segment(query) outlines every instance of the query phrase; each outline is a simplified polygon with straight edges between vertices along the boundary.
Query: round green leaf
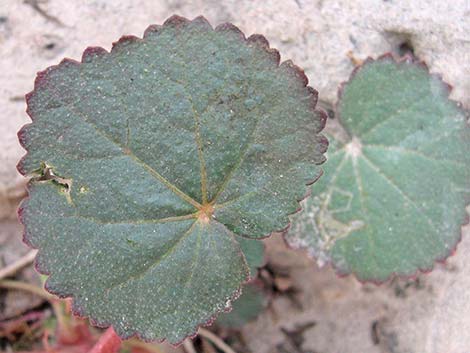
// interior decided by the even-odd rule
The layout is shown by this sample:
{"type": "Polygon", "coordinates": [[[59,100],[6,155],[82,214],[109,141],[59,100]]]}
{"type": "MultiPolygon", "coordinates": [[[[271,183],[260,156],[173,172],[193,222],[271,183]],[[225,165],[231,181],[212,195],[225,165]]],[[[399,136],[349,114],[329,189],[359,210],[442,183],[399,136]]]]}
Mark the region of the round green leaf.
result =
{"type": "Polygon", "coordinates": [[[109,53],[99,48],[87,48],[80,63],[67,59],[37,75],[34,91],[27,95],[28,112],[34,122],[20,130],[19,140],[28,152],[17,167],[24,175],[39,174],[29,185],[29,197],[19,209],[27,243],[40,251],[35,264],[41,272],[50,275],[46,284],[48,290],[60,296],[74,298],[73,310],[101,326],[112,326],[121,337],[139,336],[147,340],[166,339],[175,344],[196,332],[198,326],[213,321],[217,313],[226,310],[239,295],[241,284],[249,278],[250,267],[258,267],[259,245],[243,245],[242,238],[259,239],[288,225],[288,215],[295,212],[308,184],[319,177],[327,142],[318,132],[324,127],[324,114],[315,110],[318,93],[308,86],[304,73],[289,61],[279,64],[279,55],[262,36],[254,35],[247,39],[235,26],[226,24],[213,29],[201,16],[192,21],[174,16],[162,26],[150,26],[143,38],[123,37],[109,53]]]}
{"type": "Polygon", "coordinates": [[[461,236],[461,227],[466,218],[465,206],[470,202],[470,131],[464,111],[448,98],[449,87],[436,76],[430,76],[424,64],[412,62],[409,58],[396,63],[389,55],[375,61],[369,60],[354,73],[350,81],[343,87],[337,109],[347,136],[344,140],[339,130],[331,137],[324,177],[313,188],[314,196],[304,202],[305,211],[296,217],[286,239],[292,246],[304,248],[321,263],[331,262],[340,274],[354,273],[360,280],[383,282],[393,274],[412,275],[418,270],[430,270],[436,260],[443,260],[452,253],[461,236]]]}

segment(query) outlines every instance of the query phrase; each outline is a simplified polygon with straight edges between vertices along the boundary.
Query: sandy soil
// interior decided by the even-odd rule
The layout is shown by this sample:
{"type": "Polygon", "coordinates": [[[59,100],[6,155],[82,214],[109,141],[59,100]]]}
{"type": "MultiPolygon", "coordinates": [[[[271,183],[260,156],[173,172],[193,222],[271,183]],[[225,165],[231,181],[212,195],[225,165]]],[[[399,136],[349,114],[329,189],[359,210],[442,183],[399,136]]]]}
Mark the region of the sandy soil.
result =
{"type": "MultiPolygon", "coordinates": [[[[24,152],[17,143],[16,132],[27,120],[23,95],[31,89],[36,72],[58,62],[64,56],[79,59],[84,48],[91,45],[108,48],[123,34],[141,35],[149,24],[160,23],[174,13],[192,18],[203,13],[214,25],[231,20],[247,34],[262,33],[281,51],[283,61],[289,58],[305,69],[312,85],[319,90],[322,103],[326,108],[334,104],[339,83],[346,80],[354,66],[352,58],[359,60],[391,51],[398,54],[410,51],[426,61],[432,71],[442,73],[446,81],[455,86],[451,97],[470,107],[470,1],[458,0],[447,3],[441,1],[313,0],[221,1],[213,0],[179,1],[134,0],[40,1],[1,0],[0,7],[0,197],[1,240],[13,231],[19,236],[21,230],[15,223],[15,211],[18,201],[24,194],[25,180],[16,172],[15,165],[24,152]]],[[[278,296],[273,300],[272,307],[242,331],[245,341],[252,352],[387,353],[470,353],[470,269],[470,232],[467,228],[456,255],[445,265],[438,265],[433,273],[409,281],[396,280],[380,287],[359,284],[354,278],[338,279],[330,269],[318,269],[313,262],[293,251],[287,250],[278,236],[267,241],[269,262],[273,267],[290,274],[296,292],[291,296],[278,296]]],[[[13,259],[5,258],[6,248],[0,240],[0,254],[7,263],[13,259]]]]}

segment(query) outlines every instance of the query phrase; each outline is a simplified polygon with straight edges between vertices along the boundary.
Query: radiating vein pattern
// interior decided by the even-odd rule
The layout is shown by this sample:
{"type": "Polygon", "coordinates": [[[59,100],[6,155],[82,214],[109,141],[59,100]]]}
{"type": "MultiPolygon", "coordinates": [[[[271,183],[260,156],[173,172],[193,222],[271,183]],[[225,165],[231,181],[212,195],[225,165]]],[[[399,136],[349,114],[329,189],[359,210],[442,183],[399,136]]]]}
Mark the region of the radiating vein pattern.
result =
{"type": "Polygon", "coordinates": [[[331,262],[341,274],[353,273],[362,280],[384,281],[393,274],[410,275],[420,269],[429,270],[437,260],[446,258],[454,249],[461,235],[461,226],[467,217],[465,209],[470,199],[470,130],[465,112],[448,99],[448,87],[435,76],[430,76],[424,66],[408,61],[396,62],[387,56],[376,61],[368,61],[343,88],[337,112],[350,138],[345,142],[332,138],[325,175],[312,189],[313,197],[304,202],[305,212],[297,216],[286,240],[294,246],[305,248],[322,263],[331,262]]]}
{"type": "Polygon", "coordinates": [[[25,175],[41,175],[48,169],[56,178],[48,181],[33,179],[29,187],[30,196],[21,207],[21,219],[25,227],[25,239],[32,247],[39,248],[37,263],[41,272],[49,275],[46,285],[50,292],[74,298],[74,311],[104,326],[112,325],[121,337],[137,334],[148,340],[167,339],[174,344],[196,332],[198,326],[213,320],[216,314],[228,309],[241,290],[241,284],[255,274],[263,259],[263,247],[256,240],[289,225],[288,215],[298,210],[298,202],[307,192],[306,184],[318,178],[328,142],[320,134],[324,124],[324,114],[315,109],[318,94],[310,87],[303,72],[289,61],[280,65],[278,52],[270,48],[263,36],[255,35],[247,39],[234,25],[221,25],[214,30],[203,17],[190,21],[174,16],[162,26],[151,26],[142,39],[127,36],[115,43],[110,53],[98,48],[87,48],[80,63],[67,59],[39,74],[33,92],[27,95],[28,112],[33,121],[19,132],[20,142],[28,152],[17,167],[25,175]]]}

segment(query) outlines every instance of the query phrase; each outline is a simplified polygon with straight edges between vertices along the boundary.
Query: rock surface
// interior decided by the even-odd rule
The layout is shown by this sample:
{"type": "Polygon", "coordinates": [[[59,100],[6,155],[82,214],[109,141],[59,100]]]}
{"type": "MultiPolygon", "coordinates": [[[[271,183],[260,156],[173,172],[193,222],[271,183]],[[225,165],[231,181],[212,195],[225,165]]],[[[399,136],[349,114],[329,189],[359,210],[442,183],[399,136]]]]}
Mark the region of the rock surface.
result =
{"type": "Polygon", "coordinates": [[[449,258],[446,264],[437,264],[433,272],[408,280],[394,280],[379,286],[368,284],[363,285],[351,276],[344,278],[337,277],[331,268],[319,269],[314,262],[299,256],[297,251],[287,250],[283,241],[278,237],[273,237],[268,240],[268,263],[274,268],[279,269],[293,279],[293,287],[296,293],[294,300],[282,296],[273,300],[271,309],[259,316],[257,320],[244,327],[243,334],[252,351],[258,353],[308,352],[331,353],[439,353],[443,352],[456,353],[468,353],[470,345],[470,308],[469,297],[470,279],[468,275],[470,260],[466,255],[470,250],[470,226],[466,226],[463,240],[459,246],[457,255],[449,258]],[[290,332],[299,332],[295,338],[299,343],[296,351],[286,342],[285,331],[290,332]]]}
{"type": "MultiPolygon", "coordinates": [[[[390,51],[399,54],[411,52],[427,62],[432,72],[440,72],[446,81],[454,86],[451,98],[461,101],[466,108],[470,106],[470,1],[456,0],[451,2],[418,0],[410,2],[394,0],[334,0],[238,1],[197,0],[190,2],[178,0],[155,1],[151,0],[96,0],[84,2],[2,0],[0,7],[0,127],[0,218],[13,218],[17,202],[24,194],[24,179],[16,173],[15,165],[24,152],[17,142],[16,131],[29,120],[25,113],[24,94],[31,90],[36,72],[56,63],[64,56],[79,59],[84,48],[93,45],[108,48],[123,34],[141,35],[148,24],[161,22],[174,13],[192,18],[203,13],[214,25],[228,21],[233,22],[247,34],[262,33],[280,50],[283,60],[290,59],[305,69],[311,83],[319,92],[324,107],[334,106],[338,84],[347,79],[355,62],[390,51]]],[[[301,291],[301,313],[286,299],[281,297],[273,302],[273,309],[284,316],[282,322],[277,322],[270,311],[244,329],[247,342],[254,353],[274,352],[286,342],[281,327],[292,330],[310,321],[316,324],[303,331],[302,350],[325,353],[374,352],[466,353],[470,351],[470,278],[466,275],[470,270],[470,261],[466,255],[470,250],[468,231],[456,254],[445,267],[441,266],[430,275],[422,276],[416,281],[396,281],[380,287],[359,285],[353,278],[337,279],[329,269],[319,270],[306,259],[299,260],[298,252],[286,251],[277,239],[270,240],[271,259],[288,268],[301,291]]]]}

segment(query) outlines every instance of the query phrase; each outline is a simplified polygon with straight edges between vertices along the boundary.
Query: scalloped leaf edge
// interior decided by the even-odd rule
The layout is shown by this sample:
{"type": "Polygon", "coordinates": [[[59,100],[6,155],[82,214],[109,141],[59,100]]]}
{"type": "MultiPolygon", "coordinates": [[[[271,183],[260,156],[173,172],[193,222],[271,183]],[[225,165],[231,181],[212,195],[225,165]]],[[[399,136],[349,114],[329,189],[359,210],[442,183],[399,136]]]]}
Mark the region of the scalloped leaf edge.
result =
{"type": "MultiPolygon", "coordinates": [[[[429,68],[425,61],[419,59],[408,54],[398,58],[389,51],[379,56],[375,59],[369,56],[353,69],[347,81],[342,82],[339,86],[337,94],[337,100],[334,105],[335,117],[341,126],[349,133],[342,121],[339,111],[338,106],[341,100],[344,89],[355,77],[365,65],[372,62],[383,61],[391,61],[397,65],[404,64],[410,64],[424,69],[430,77],[439,81],[447,91],[447,99],[455,104],[463,113],[467,118],[467,128],[470,128],[470,120],[468,112],[463,108],[461,103],[448,97],[453,89],[452,85],[444,81],[442,75],[438,73],[431,73],[429,68]]],[[[349,272],[343,271],[337,267],[331,259],[326,261],[324,267],[329,266],[339,278],[344,278],[350,276],[354,277],[359,283],[364,284],[371,283],[379,286],[391,281],[395,278],[407,280],[415,280],[422,274],[429,274],[434,270],[436,264],[445,264],[449,257],[454,256],[461,241],[463,236],[463,228],[470,225],[470,210],[468,210],[470,203],[470,195],[465,201],[466,205],[465,210],[466,215],[461,227],[460,234],[454,246],[448,249],[448,255],[434,259],[434,263],[429,267],[421,267],[410,273],[403,273],[393,272],[386,278],[382,280],[377,278],[365,279],[359,278],[355,272],[349,272]]],[[[291,245],[286,238],[287,231],[283,235],[284,242],[287,247],[295,250],[304,252],[309,259],[316,260],[304,248],[291,245]]]]}
{"type": "MultiPolygon", "coordinates": [[[[105,56],[123,48],[130,43],[140,42],[152,32],[155,32],[166,26],[178,27],[191,23],[196,23],[216,31],[227,31],[236,34],[242,42],[255,45],[272,56],[278,67],[284,66],[294,75],[311,94],[311,103],[312,115],[316,114],[320,124],[316,132],[321,154],[325,153],[328,148],[328,141],[326,137],[319,133],[324,129],[328,115],[324,109],[317,107],[318,99],[318,91],[308,85],[308,79],[303,69],[294,64],[290,59],[281,63],[279,51],[274,48],[270,48],[269,42],[262,34],[253,34],[247,38],[238,27],[230,23],[223,23],[213,28],[204,16],[199,16],[191,20],[178,15],[172,15],[161,25],[149,25],[141,38],[131,35],[125,35],[112,44],[112,49],[108,52],[105,48],[94,46],[88,47],[84,50],[80,61],[68,58],[64,58],[57,64],[38,72],[35,79],[33,90],[25,95],[25,99],[27,106],[26,111],[32,122],[24,125],[17,133],[20,144],[26,151],[25,155],[21,158],[16,167],[19,173],[24,176],[28,176],[22,165],[28,153],[27,142],[25,134],[26,128],[34,122],[34,115],[30,109],[30,100],[32,95],[47,79],[49,73],[66,65],[79,65],[98,56],[105,56]]],[[[232,295],[229,299],[229,304],[225,309],[217,311],[205,322],[195,326],[194,333],[189,334],[177,343],[168,342],[177,348],[185,339],[197,337],[199,328],[210,326],[214,323],[218,315],[223,312],[227,313],[232,310],[232,304],[242,293],[242,287],[252,279],[248,273],[247,278],[232,295]]],[[[47,279],[44,286],[46,291],[63,299],[68,298],[72,300],[72,314],[83,319],[88,319],[93,326],[103,328],[113,327],[111,323],[95,320],[77,304],[74,295],[61,295],[48,286],[47,279]]],[[[28,201],[31,179],[27,185],[27,195],[22,201],[18,209],[18,218],[23,227],[23,242],[32,248],[27,238],[26,225],[22,217],[24,206],[28,201]]],[[[309,197],[311,192],[308,186],[316,182],[323,173],[322,169],[317,176],[305,184],[305,195],[297,200],[298,208],[287,216],[291,216],[303,210],[300,202],[309,197]]],[[[121,339],[137,338],[146,342],[163,342],[167,339],[147,340],[136,331],[124,337],[118,334],[121,339]]],[[[40,248],[34,263],[35,269],[41,274],[49,276],[50,272],[46,269],[41,267],[38,261],[41,252],[40,248]]],[[[290,219],[284,228],[272,231],[264,237],[257,239],[260,240],[277,233],[286,234],[291,225],[290,219]]],[[[316,165],[321,165],[327,160],[324,155],[322,160],[316,165]]]]}

